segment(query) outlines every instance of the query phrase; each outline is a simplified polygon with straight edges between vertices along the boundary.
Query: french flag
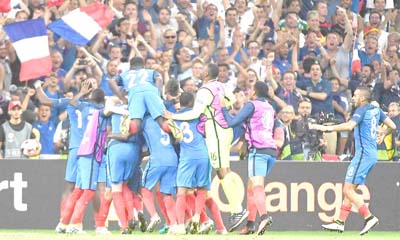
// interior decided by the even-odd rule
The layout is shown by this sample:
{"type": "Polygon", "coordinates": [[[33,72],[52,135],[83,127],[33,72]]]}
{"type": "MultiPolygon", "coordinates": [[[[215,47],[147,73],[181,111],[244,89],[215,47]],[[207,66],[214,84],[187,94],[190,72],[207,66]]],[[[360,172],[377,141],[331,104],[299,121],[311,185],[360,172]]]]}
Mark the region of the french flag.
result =
{"type": "Polygon", "coordinates": [[[0,0],[0,12],[5,13],[9,12],[11,9],[11,8],[10,4],[11,0],[0,0]]]}
{"type": "Polygon", "coordinates": [[[356,48],[354,48],[352,54],[352,58],[351,67],[352,75],[355,75],[356,73],[360,72],[361,68],[361,61],[358,54],[358,49],[356,48]]]}
{"type": "Polygon", "coordinates": [[[74,10],[64,16],[60,19],[48,25],[48,28],[68,41],[77,45],[83,46],[87,44],[96,34],[110,24],[114,15],[112,11],[106,6],[98,2],[93,2],[95,3],[74,10]]]}
{"type": "Polygon", "coordinates": [[[51,72],[51,67],[52,65],[50,56],[47,32],[44,20],[40,18],[40,19],[11,23],[3,26],[3,28],[9,37],[21,62],[20,81],[25,81],[30,80],[47,75],[51,72]]]}

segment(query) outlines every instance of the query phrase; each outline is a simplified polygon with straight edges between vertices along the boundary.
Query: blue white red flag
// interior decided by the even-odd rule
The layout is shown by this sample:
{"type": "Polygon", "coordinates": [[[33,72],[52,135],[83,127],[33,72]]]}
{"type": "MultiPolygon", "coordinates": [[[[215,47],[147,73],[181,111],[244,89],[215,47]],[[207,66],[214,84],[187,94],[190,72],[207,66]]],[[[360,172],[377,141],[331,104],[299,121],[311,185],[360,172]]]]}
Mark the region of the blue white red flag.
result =
{"type": "Polygon", "coordinates": [[[21,62],[20,81],[25,81],[30,80],[47,75],[51,72],[51,65],[52,65],[50,56],[48,38],[46,26],[44,20],[40,18],[40,19],[11,23],[3,26],[3,28],[9,37],[21,62]]]}
{"type": "Polygon", "coordinates": [[[54,23],[49,24],[48,28],[68,41],[77,45],[86,45],[100,30],[104,29],[107,25],[111,23],[114,13],[106,6],[98,2],[95,2],[87,6],[76,9],[67,14],[60,19],[53,22],[54,23]]]}

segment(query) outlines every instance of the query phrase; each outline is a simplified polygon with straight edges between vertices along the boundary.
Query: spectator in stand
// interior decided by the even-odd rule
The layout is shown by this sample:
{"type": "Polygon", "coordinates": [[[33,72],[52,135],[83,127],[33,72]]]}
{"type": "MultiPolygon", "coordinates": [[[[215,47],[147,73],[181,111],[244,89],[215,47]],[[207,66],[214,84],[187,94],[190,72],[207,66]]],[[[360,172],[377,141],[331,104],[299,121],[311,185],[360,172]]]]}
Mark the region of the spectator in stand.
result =
{"type": "MultiPolygon", "coordinates": [[[[334,109],[334,118],[340,122],[344,122],[348,120],[349,118],[349,105],[346,94],[345,92],[340,90],[340,83],[339,79],[335,78],[331,78],[330,80],[332,87],[332,97],[334,109]]],[[[348,132],[347,131],[337,132],[338,136],[338,143],[336,153],[339,155],[343,154],[346,144],[348,136],[348,132]]]]}
{"type": "Polygon", "coordinates": [[[330,29],[332,25],[327,19],[328,17],[328,11],[327,4],[326,0],[321,0],[317,2],[315,6],[315,10],[318,12],[319,20],[319,27],[322,35],[325,36],[326,36],[330,29]]]}
{"type": "Polygon", "coordinates": [[[12,46],[11,47],[11,43],[7,40],[1,40],[0,45],[0,89],[8,90],[11,84],[12,84],[13,74],[11,70],[11,66],[10,63],[15,61],[16,60],[16,56],[12,46]]]}
{"type": "Polygon", "coordinates": [[[281,120],[284,125],[284,132],[285,140],[282,148],[280,153],[279,160],[304,160],[303,147],[302,139],[298,135],[296,131],[296,125],[297,121],[295,121],[295,112],[293,106],[287,105],[282,108],[278,115],[279,119],[281,120]]]}
{"type": "MultiPolygon", "coordinates": [[[[299,63],[300,65],[300,63],[305,57],[307,55],[311,52],[315,52],[316,55],[320,55],[320,44],[317,43],[320,41],[318,34],[319,33],[312,30],[308,30],[306,36],[305,42],[303,47],[299,49],[298,59],[299,63]]],[[[291,53],[289,54],[292,54],[292,50],[291,53]]],[[[288,58],[291,59],[291,57],[288,58]]]]}
{"type": "Polygon", "coordinates": [[[8,114],[10,115],[10,119],[1,125],[0,130],[0,147],[2,152],[1,157],[6,158],[18,159],[36,156],[40,153],[40,144],[38,141],[37,144],[38,148],[31,152],[26,157],[22,152],[21,148],[24,141],[26,140],[35,138],[35,135],[33,133],[32,125],[22,119],[22,105],[20,101],[10,101],[8,107],[8,114]]]}
{"type": "Polygon", "coordinates": [[[158,10],[158,16],[159,22],[155,24],[154,25],[156,33],[156,37],[158,40],[157,48],[162,46],[161,38],[163,34],[167,29],[171,29],[175,30],[175,33],[178,29],[178,26],[176,20],[172,18],[171,17],[171,11],[169,8],[163,7],[158,10]]]}
{"type": "Polygon", "coordinates": [[[220,39],[220,21],[216,21],[218,15],[217,10],[218,12],[217,6],[212,3],[210,3],[204,8],[204,12],[202,16],[197,20],[195,24],[195,28],[197,33],[197,37],[199,41],[199,45],[202,45],[204,41],[208,39],[213,40],[217,44],[220,39]],[[208,28],[211,32],[213,29],[213,38],[209,37],[208,28]]]}
{"type": "Polygon", "coordinates": [[[390,46],[387,46],[383,53],[382,54],[382,60],[389,63],[390,64],[392,68],[400,68],[400,64],[399,51],[400,45],[394,45],[390,46]]]}
{"type": "MultiPolygon", "coordinates": [[[[140,34],[144,34],[144,33],[147,29],[146,22],[143,21],[139,19],[138,12],[138,6],[137,2],[133,1],[127,1],[124,6],[123,12],[123,16],[127,18],[128,18],[131,23],[136,24],[136,26],[135,26],[137,30],[140,34]]],[[[145,16],[144,19],[146,19],[145,16]]]]}
{"type": "Polygon", "coordinates": [[[377,102],[383,111],[387,111],[388,107],[391,102],[400,102],[400,90],[399,83],[400,79],[399,74],[399,69],[395,68],[391,69],[388,63],[382,68],[382,82],[376,84],[373,89],[373,95],[372,99],[377,102]]]}
{"type": "Polygon", "coordinates": [[[342,36],[336,32],[332,31],[327,35],[326,44],[326,48],[325,50],[319,42],[315,41],[320,47],[322,58],[321,65],[325,71],[324,76],[325,79],[329,79],[334,76],[332,72],[332,68],[330,66],[330,59],[334,58],[336,61],[335,66],[339,74],[342,78],[346,79],[350,77],[350,70],[349,66],[350,62],[350,51],[352,48],[353,31],[350,22],[346,16],[346,12],[342,9],[338,9],[337,12],[338,16],[343,19],[345,27],[345,32],[342,36]],[[341,37],[344,36],[344,38],[341,37]]]}
{"type": "Polygon", "coordinates": [[[309,31],[313,31],[317,34],[319,38],[322,38],[323,36],[320,31],[319,19],[319,15],[317,11],[316,10],[312,10],[307,13],[307,30],[303,32],[306,34],[309,31]]]}
{"type": "Polygon", "coordinates": [[[252,9],[248,7],[248,5],[249,1],[245,0],[235,0],[233,6],[233,7],[237,9],[238,17],[238,22],[241,30],[242,28],[245,34],[246,32],[249,27],[253,22],[254,17],[252,9]]]}
{"type": "MultiPolygon", "coordinates": [[[[378,157],[378,161],[399,161],[399,154],[397,150],[396,142],[398,142],[399,136],[398,134],[399,132],[397,128],[400,124],[400,118],[399,114],[400,106],[398,102],[391,102],[388,107],[388,116],[396,125],[396,131],[390,133],[383,137],[383,141],[377,145],[378,157]]],[[[378,129],[378,136],[385,134],[386,129],[389,128],[385,124],[381,124],[378,129]]]]}
{"type": "Polygon", "coordinates": [[[275,92],[276,97],[271,98],[277,103],[278,107],[277,111],[278,113],[281,109],[287,105],[291,105],[294,109],[296,113],[297,113],[299,102],[302,97],[300,93],[297,91],[296,86],[296,75],[294,72],[290,71],[285,71],[287,72],[283,73],[282,84],[280,84],[275,92]]]}
{"type": "Polygon", "coordinates": [[[379,28],[388,32],[390,28],[395,22],[396,13],[393,8],[394,7],[393,2],[393,0],[367,0],[367,7],[369,12],[364,16],[364,22],[367,23],[370,18],[370,16],[372,12],[376,12],[380,14],[382,16],[379,26],[380,24],[379,28]]]}
{"type": "Polygon", "coordinates": [[[331,91],[331,84],[327,80],[322,78],[321,68],[318,62],[314,62],[311,66],[310,76],[310,80],[307,80],[303,82],[297,82],[297,87],[298,87],[297,91],[302,95],[311,99],[312,105],[312,110],[311,114],[314,115],[323,112],[326,114],[333,113],[332,96],[331,91]]]}
{"type": "Polygon", "coordinates": [[[382,16],[379,12],[375,11],[373,11],[369,16],[369,25],[365,27],[362,33],[364,34],[359,34],[359,43],[361,42],[360,46],[361,44],[362,46],[362,40],[370,34],[375,35],[378,39],[379,53],[382,53],[387,43],[389,33],[382,29],[380,27],[382,16]]]}
{"type": "Polygon", "coordinates": [[[57,126],[53,123],[55,122],[50,121],[51,111],[50,106],[44,105],[40,105],[38,113],[38,120],[33,123],[33,127],[38,130],[38,131],[40,135],[40,143],[42,147],[42,149],[40,153],[41,154],[41,158],[46,158],[46,157],[42,155],[55,154],[55,148],[53,140],[55,131],[57,126]]]}
{"type": "Polygon", "coordinates": [[[57,77],[59,81],[58,80],[58,84],[61,90],[64,90],[64,78],[66,77],[67,73],[61,66],[63,61],[63,57],[61,53],[59,51],[55,50],[54,50],[50,53],[52,64],[52,71],[57,77]]]}
{"type": "Polygon", "coordinates": [[[292,0],[288,2],[287,6],[287,10],[286,17],[279,22],[279,27],[282,28],[291,28],[296,25],[296,29],[297,28],[301,31],[302,31],[307,29],[307,25],[306,21],[305,21],[299,17],[299,15],[301,8],[301,4],[300,0],[292,0]],[[292,23],[294,24],[292,27],[292,23]]]}
{"type": "Polygon", "coordinates": [[[375,60],[381,63],[381,56],[378,52],[378,39],[375,37],[377,36],[369,35],[371,36],[367,36],[365,40],[365,49],[363,50],[358,50],[358,54],[360,58],[361,64],[363,66],[366,64],[370,64],[371,62],[375,60]]]}
{"type": "Polygon", "coordinates": [[[365,64],[367,65],[362,66],[361,71],[362,72],[358,73],[354,76],[352,78],[349,82],[348,88],[352,91],[352,94],[356,89],[360,85],[369,87],[371,91],[372,91],[374,87],[377,82],[375,75],[374,67],[370,64],[365,64]]]}
{"type": "MultiPolygon", "coordinates": [[[[44,92],[48,98],[57,99],[64,98],[64,94],[60,89],[58,85],[58,80],[57,76],[53,73],[45,77],[45,80],[43,85],[42,86],[44,92]]],[[[60,113],[61,114],[67,109],[63,108],[59,108],[51,107],[51,113],[50,120],[56,127],[61,118],[60,113]]]]}
{"type": "Polygon", "coordinates": [[[204,76],[204,71],[203,73],[204,67],[205,65],[203,60],[199,58],[195,58],[193,61],[191,68],[192,72],[192,77],[191,77],[194,81],[197,87],[200,87],[202,84],[202,80],[204,76]]]}
{"type": "Polygon", "coordinates": [[[113,0],[112,2],[112,6],[110,3],[110,8],[112,9],[114,13],[116,18],[121,18],[123,15],[124,5],[126,0],[113,0]]]}

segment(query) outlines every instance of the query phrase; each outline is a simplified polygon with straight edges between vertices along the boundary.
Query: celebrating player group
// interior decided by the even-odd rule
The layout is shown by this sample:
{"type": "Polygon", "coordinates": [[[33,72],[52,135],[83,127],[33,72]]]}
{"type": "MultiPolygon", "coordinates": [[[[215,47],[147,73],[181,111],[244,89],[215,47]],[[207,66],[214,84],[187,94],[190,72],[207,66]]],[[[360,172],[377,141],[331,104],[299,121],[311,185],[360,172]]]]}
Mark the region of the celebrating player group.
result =
{"type": "MultiPolygon", "coordinates": [[[[218,65],[207,64],[201,86],[195,95],[187,92],[181,94],[162,88],[175,83],[165,84],[157,71],[146,69],[143,58],[133,57],[130,61],[130,69],[109,82],[110,90],[119,93],[109,97],[97,86],[97,82],[90,78],[81,84],[79,93],[72,99],[55,100],[40,98],[42,104],[66,106],[70,123],[69,138],[69,153],[65,179],[67,184],[61,201],[60,220],[56,228],[57,233],[83,233],[83,217],[89,202],[94,201],[96,234],[110,234],[105,224],[112,201],[122,234],[131,234],[134,229],[151,232],[159,229],[160,233],[179,234],[206,234],[214,229],[216,234],[225,234],[237,230],[242,222],[247,221],[246,226],[239,230],[239,234],[264,234],[273,221],[266,208],[265,180],[275,163],[278,152],[284,141],[284,130],[268,100],[269,89],[266,83],[257,81],[249,94],[251,98],[234,116],[229,110],[235,102],[235,95],[226,89],[226,85],[218,81],[218,65]],[[239,136],[243,135],[239,142],[245,142],[248,165],[247,206],[243,208],[241,200],[235,194],[240,183],[230,167],[230,154],[233,143],[239,136]],[[220,211],[210,192],[211,173],[214,168],[229,205],[230,215],[228,224],[223,222],[220,211]],[[142,158],[147,152],[149,156],[145,167],[142,171],[142,158]],[[144,207],[151,216],[148,220],[143,213],[144,207]],[[160,229],[162,219],[167,224],[160,229]],[[157,213],[156,201],[162,214],[157,213]],[[234,129],[244,134],[234,134],[234,129]],[[212,216],[207,216],[207,207],[212,216]],[[255,222],[258,213],[260,222],[255,222]]],[[[378,218],[371,213],[368,207],[356,193],[357,186],[365,184],[365,179],[377,161],[378,126],[382,122],[388,126],[388,132],[396,128],[395,124],[377,107],[371,104],[371,93],[368,88],[360,87],[354,93],[353,100],[356,110],[348,122],[331,126],[310,124],[309,128],[321,131],[354,131],[356,152],[347,170],[343,190],[344,198],[339,217],[329,224],[321,225],[324,229],[343,232],[346,220],[352,207],[356,207],[365,221],[361,236],[366,233],[379,223],[378,218]]],[[[40,84],[34,84],[38,95],[43,96],[40,84]]]]}

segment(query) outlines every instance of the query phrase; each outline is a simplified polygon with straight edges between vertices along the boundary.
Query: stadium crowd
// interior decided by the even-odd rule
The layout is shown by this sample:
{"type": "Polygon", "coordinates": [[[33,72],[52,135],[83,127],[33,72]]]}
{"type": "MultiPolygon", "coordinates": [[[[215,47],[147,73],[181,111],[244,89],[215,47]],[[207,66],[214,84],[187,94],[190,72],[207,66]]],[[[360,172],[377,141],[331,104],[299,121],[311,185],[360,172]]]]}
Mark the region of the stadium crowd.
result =
{"type": "MultiPolygon", "coordinates": [[[[305,160],[340,159],[353,153],[352,132],[323,132],[308,129],[309,122],[327,125],[348,121],[353,109],[350,103],[356,89],[363,85],[372,91],[372,104],[380,106],[400,129],[400,3],[394,0],[248,0],[191,0],[112,0],[103,2],[114,12],[114,20],[86,46],[77,46],[48,30],[49,46],[53,73],[28,83],[19,81],[20,62],[12,44],[4,31],[0,30],[0,139],[2,158],[68,158],[69,168],[71,155],[78,156],[88,131],[77,139],[73,130],[89,109],[101,110],[95,130],[111,127],[107,151],[108,158],[116,157],[119,145],[124,142],[136,143],[135,153],[141,152],[141,141],[146,142],[150,153],[149,163],[176,148],[171,144],[164,150],[154,142],[154,129],[162,133],[160,138],[181,140],[187,138],[182,123],[199,118],[200,114],[192,118],[186,108],[198,109],[196,104],[209,97],[201,89],[209,80],[216,79],[225,89],[212,97],[230,96],[218,100],[223,107],[223,122],[226,128],[233,127],[231,150],[243,158],[254,153],[246,151],[255,143],[247,141],[240,121],[253,97],[267,99],[276,114],[270,130],[277,146],[276,158],[283,160],[305,160]],[[129,84],[131,71],[143,72],[152,81],[161,94],[151,95],[153,102],[149,103],[140,90],[129,84]],[[157,100],[163,101],[165,106],[159,108],[157,100]],[[126,119],[114,120],[114,114],[126,119]],[[143,129],[144,141],[138,134],[143,129]],[[90,104],[80,99],[84,97],[90,100],[90,104]]],[[[234,230],[248,216],[248,223],[241,233],[263,233],[271,223],[258,193],[260,182],[253,179],[248,188],[248,196],[253,196],[255,206],[244,208],[231,197],[234,184],[230,174],[229,164],[216,166],[210,153],[211,166],[216,169],[231,207],[231,221],[226,229],[217,206],[207,192],[208,184],[207,179],[197,185],[179,181],[175,212],[171,186],[143,181],[144,188],[139,191],[141,175],[140,154],[128,163],[130,170],[115,178],[111,177],[112,196],[123,233],[127,233],[138,224],[142,231],[154,231],[156,225],[161,221],[154,206],[152,191],[156,191],[158,202],[167,224],[177,234],[186,232],[182,225],[191,218],[190,232],[208,232],[213,223],[204,213],[204,204],[211,210],[219,234],[234,230]],[[151,217],[148,225],[143,217],[141,197],[151,217]],[[257,210],[261,218],[259,229],[254,229],[257,210]],[[195,202],[196,206],[179,208],[195,202]]],[[[100,176],[105,164],[100,158],[98,166],[99,181],[89,182],[66,175],[68,185],[61,204],[61,220],[56,230],[60,232],[82,232],[82,219],[87,203],[94,198],[96,187],[107,193],[105,182],[100,176]],[[74,188],[77,182],[88,187],[74,188]]],[[[15,22],[41,18],[48,24],[78,8],[90,4],[92,0],[13,0],[12,10],[0,16],[0,27],[15,22]]],[[[378,145],[378,160],[398,161],[399,131],[388,134],[378,145]]],[[[108,232],[104,225],[110,203],[110,196],[102,194],[95,218],[99,234],[108,232]]],[[[211,153],[211,146],[222,143],[209,138],[206,131],[205,145],[211,153]]],[[[177,153],[171,153],[171,162],[163,167],[177,166],[177,153]]],[[[90,129],[92,122],[85,119],[82,127],[90,129]]],[[[99,144],[100,132],[96,130],[94,145],[99,144]]],[[[181,155],[189,148],[180,141],[181,155]]],[[[117,171],[120,166],[107,166],[108,171],[117,171]]],[[[92,150],[88,158],[99,160],[92,150]]],[[[378,134],[387,133],[383,124],[378,134]]],[[[207,161],[198,168],[210,168],[207,161]]],[[[77,167],[91,169],[95,165],[90,165],[77,167]]]]}

